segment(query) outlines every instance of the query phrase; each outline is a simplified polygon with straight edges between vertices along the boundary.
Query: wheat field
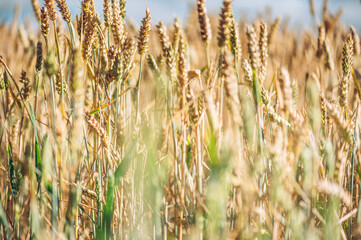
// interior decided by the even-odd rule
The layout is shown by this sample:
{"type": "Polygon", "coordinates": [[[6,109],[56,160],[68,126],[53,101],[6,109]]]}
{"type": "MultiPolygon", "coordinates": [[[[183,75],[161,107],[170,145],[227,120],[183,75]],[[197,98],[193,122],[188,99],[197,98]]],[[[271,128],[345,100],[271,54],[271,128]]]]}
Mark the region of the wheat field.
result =
{"type": "MultiPolygon", "coordinates": [[[[219,15],[207,14],[206,0],[194,0],[194,7],[185,23],[175,18],[173,23],[153,22],[151,10],[144,3],[144,19],[136,24],[126,16],[126,0],[104,0],[103,12],[95,12],[94,0],[82,0],[78,15],[72,17],[65,0],[46,0],[42,7],[37,0],[31,0],[38,28],[29,28],[23,21],[0,25],[0,233],[1,239],[260,239],[361,239],[360,179],[361,173],[360,130],[361,70],[360,37],[354,27],[344,25],[341,20],[342,11],[333,14],[328,11],[328,0],[323,2],[321,22],[314,21],[313,28],[300,30],[290,28],[287,21],[270,13],[261,15],[253,20],[235,19],[231,0],[223,0],[219,15]]],[[[310,14],[316,20],[315,4],[309,0],[310,14]]]]}

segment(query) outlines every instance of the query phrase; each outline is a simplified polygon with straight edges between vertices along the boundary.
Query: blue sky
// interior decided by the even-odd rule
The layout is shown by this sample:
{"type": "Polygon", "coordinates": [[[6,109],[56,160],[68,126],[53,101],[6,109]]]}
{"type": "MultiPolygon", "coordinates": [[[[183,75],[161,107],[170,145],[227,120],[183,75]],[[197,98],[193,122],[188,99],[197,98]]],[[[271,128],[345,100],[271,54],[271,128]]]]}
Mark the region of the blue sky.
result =
{"type": "MultiPolygon", "coordinates": [[[[309,12],[309,0],[234,0],[234,11],[237,17],[244,14],[251,18],[256,16],[257,12],[264,11],[267,7],[271,7],[274,16],[291,16],[291,25],[298,27],[301,26],[306,27],[311,26],[311,18],[309,12]]],[[[138,23],[144,15],[146,1],[151,11],[154,23],[160,20],[167,21],[171,21],[176,16],[185,21],[189,8],[196,3],[196,0],[127,0],[127,16],[138,23]]],[[[359,32],[361,31],[361,5],[360,0],[330,0],[329,7],[330,11],[334,13],[341,7],[344,9],[342,20],[347,26],[353,23],[359,32]]],[[[14,9],[16,5],[21,5],[21,20],[27,19],[31,20],[34,19],[31,6],[31,0],[0,0],[0,21],[12,21],[14,14],[14,9]]],[[[218,13],[222,2],[221,0],[207,0],[207,6],[210,13],[218,13]]],[[[78,14],[80,11],[80,0],[66,0],[73,14],[78,14]]],[[[320,16],[322,7],[322,0],[314,0],[316,7],[316,11],[320,16]]],[[[102,13],[103,0],[95,0],[97,12],[102,13]]],[[[39,1],[43,4],[43,0],[39,1]]]]}

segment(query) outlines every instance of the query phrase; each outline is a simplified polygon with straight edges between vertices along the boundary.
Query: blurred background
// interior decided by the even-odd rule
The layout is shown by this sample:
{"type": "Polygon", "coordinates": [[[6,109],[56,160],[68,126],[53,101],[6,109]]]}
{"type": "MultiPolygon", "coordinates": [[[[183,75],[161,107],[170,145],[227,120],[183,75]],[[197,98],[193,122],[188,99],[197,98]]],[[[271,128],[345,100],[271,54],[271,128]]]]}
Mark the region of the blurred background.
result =
{"type": "MultiPolygon", "coordinates": [[[[290,17],[290,26],[294,28],[305,28],[312,27],[313,20],[310,15],[309,4],[309,0],[234,0],[234,8],[236,17],[245,16],[250,20],[260,13],[265,13],[267,10],[272,12],[272,16],[280,16],[284,18],[290,17]]],[[[144,4],[146,1],[152,13],[153,24],[160,20],[167,22],[172,21],[174,17],[178,17],[183,21],[187,18],[189,11],[195,4],[197,0],[127,0],[127,17],[133,20],[138,24],[145,13],[144,4]]],[[[361,5],[360,0],[329,0],[329,9],[334,15],[341,8],[343,9],[342,20],[346,26],[353,24],[359,33],[361,29],[361,5]]],[[[5,22],[10,23],[14,18],[14,10],[16,6],[20,6],[19,20],[26,20],[30,25],[35,19],[32,11],[31,0],[0,0],[0,22],[5,22]]],[[[218,14],[222,1],[220,0],[207,0],[207,5],[209,13],[218,14]]],[[[73,15],[80,12],[81,0],[68,0],[67,2],[73,15]]],[[[316,24],[321,16],[323,0],[314,0],[317,15],[316,24]]],[[[98,13],[102,15],[102,0],[95,0],[95,2],[98,13]]],[[[43,0],[39,1],[43,4],[43,0]]]]}

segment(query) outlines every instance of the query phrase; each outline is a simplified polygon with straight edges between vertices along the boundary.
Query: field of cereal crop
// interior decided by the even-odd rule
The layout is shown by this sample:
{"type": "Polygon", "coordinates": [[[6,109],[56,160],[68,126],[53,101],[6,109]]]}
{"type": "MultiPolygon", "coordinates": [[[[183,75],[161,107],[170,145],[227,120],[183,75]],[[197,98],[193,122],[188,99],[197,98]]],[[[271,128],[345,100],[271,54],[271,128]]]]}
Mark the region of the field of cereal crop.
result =
{"type": "Polygon", "coordinates": [[[0,25],[0,163],[0,239],[7,239],[235,239],[361,239],[361,213],[360,209],[361,165],[360,127],[361,123],[361,49],[359,30],[342,22],[343,11],[330,12],[326,0],[319,6],[312,1],[303,1],[308,7],[304,15],[313,19],[311,30],[289,27],[289,20],[275,16],[269,11],[250,21],[234,13],[233,0],[223,0],[217,15],[207,12],[206,0],[194,0],[195,8],[190,10],[186,22],[175,18],[173,23],[152,20],[152,9],[146,4],[137,7],[143,9],[143,21],[135,22],[128,18],[126,0],[102,0],[103,12],[96,12],[94,0],[82,0],[76,16],[70,12],[66,0],[31,0],[38,27],[32,29],[24,20],[0,25]]]}

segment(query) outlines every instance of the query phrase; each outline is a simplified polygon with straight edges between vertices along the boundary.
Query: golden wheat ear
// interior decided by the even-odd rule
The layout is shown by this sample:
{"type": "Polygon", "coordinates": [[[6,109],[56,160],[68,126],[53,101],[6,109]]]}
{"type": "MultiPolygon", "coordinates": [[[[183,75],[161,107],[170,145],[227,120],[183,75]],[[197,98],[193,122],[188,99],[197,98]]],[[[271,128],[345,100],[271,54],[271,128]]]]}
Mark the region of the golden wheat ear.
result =
{"type": "Polygon", "coordinates": [[[105,26],[109,28],[110,27],[112,26],[113,20],[112,5],[111,0],[104,0],[103,9],[104,20],[105,26]]]}
{"type": "Polygon", "coordinates": [[[270,31],[268,37],[268,45],[271,45],[274,39],[274,37],[279,27],[281,19],[282,18],[278,17],[276,19],[271,26],[270,31]]]}
{"type": "Polygon", "coordinates": [[[47,38],[49,31],[49,17],[47,9],[44,7],[42,8],[41,9],[41,32],[45,38],[46,36],[47,38]]]}
{"type": "Polygon", "coordinates": [[[45,5],[49,15],[49,17],[51,21],[55,21],[57,19],[57,15],[55,7],[54,0],[45,0],[45,5]]]}
{"type": "Polygon", "coordinates": [[[324,52],[323,49],[324,51],[325,38],[326,36],[325,29],[324,25],[320,25],[322,26],[319,26],[318,31],[317,48],[316,56],[319,58],[321,57],[324,52]]]}
{"type": "Polygon", "coordinates": [[[32,1],[32,6],[36,17],[40,24],[41,24],[41,14],[40,5],[38,0],[32,0],[31,3],[32,1]]]}
{"type": "Polygon", "coordinates": [[[121,15],[121,11],[119,5],[117,1],[114,1],[112,5],[113,14],[112,17],[112,29],[113,35],[115,39],[116,45],[117,43],[117,48],[120,49],[124,42],[125,36],[125,24],[124,20],[121,15]]]}
{"type": "Polygon", "coordinates": [[[28,77],[27,78],[27,73],[24,71],[22,71],[20,79],[20,82],[23,83],[23,88],[22,97],[25,101],[26,100],[30,97],[30,81],[28,77]]]}
{"type": "Polygon", "coordinates": [[[260,63],[259,78],[261,85],[265,81],[266,77],[268,61],[268,34],[267,27],[266,23],[262,21],[260,24],[260,34],[259,39],[260,59],[260,63]]]}
{"type": "Polygon", "coordinates": [[[352,60],[353,54],[353,40],[351,35],[349,34],[343,46],[342,53],[342,67],[343,75],[339,84],[338,94],[339,96],[339,103],[342,108],[345,109],[347,108],[348,98],[349,79],[350,77],[353,58],[352,60]]]}
{"type": "Polygon", "coordinates": [[[209,19],[207,15],[206,0],[198,0],[197,3],[198,19],[201,33],[201,37],[202,41],[208,44],[210,43],[212,31],[211,33],[211,27],[209,19]]]}
{"type": "Polygon", "coordinates": [[[353,43],[353,46],[355,55],[358,56],[361,54],[361,47],[360,38],[353,25],[352,27],[351,25],[350,30],[354,45],[353,43]]]}
{"type": "Polygon", "coordinates": [[[239,29],[238,25],[234,18],[232,18],[230,29],[230,44],[232,52],[235,55],[237,63],[241,61],[242,55],[242,50],[239,33],[238,29],[239,29]]]}
{"type": "Polygon", "coordinates": [[[149,10],[147,6],[146,11],[146,15],[143,19],[142,22],[142,26],[141,26],[139,31],[138,46],[138,54],[141,55],[145,54],[147,52],[148,48],[149,40],[149,36],[151,29],[151,15],[149,10]]]}
{"type": "Polygon", "coordinates": [[[224,0],[223,3],[219,18],[218,33],[218,47],[223,48],[228,42],[233,12],[232,14],[232,0],[224,0]]]}
{"type": "Polygon", "coordinates": [[[68,23],[71,23],[71,14],[69,10],[68,6],[65,1],[66,0],[55,0],[59,9],[60,12],[64,21],[68,23]]]}
{"type": "Polygon", "coordinates": [[[259,44],[258,43],[257,39],[257,35],[255,31],[254,27],[249,25],[249,26],[246,27],[246,31],[248,42],[247,47],[248,45],[248,50],[250,58],[250,63],[253,71],[257,72],[259,68],[260,64],[259,44]]]}
{"type": "Polygon", "coordinates": [[[36,51],[36,63],[35,67],[36,71],[40,72],[42,67],[43,57],[43,51],[42,42],[40,41],[38,41],[36,51]]]}

